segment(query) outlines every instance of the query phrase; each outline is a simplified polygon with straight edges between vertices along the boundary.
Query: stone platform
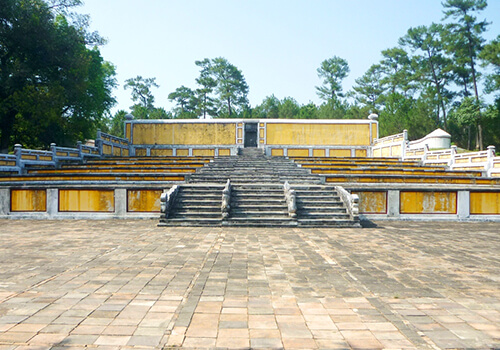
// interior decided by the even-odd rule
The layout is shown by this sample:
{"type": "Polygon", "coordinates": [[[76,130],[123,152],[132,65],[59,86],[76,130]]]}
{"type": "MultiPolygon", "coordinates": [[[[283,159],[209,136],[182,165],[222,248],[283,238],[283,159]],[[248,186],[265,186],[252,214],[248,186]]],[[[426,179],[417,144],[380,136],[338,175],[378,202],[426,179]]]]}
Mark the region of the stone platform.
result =
{"type": "Polygon", "coordinates": [[[155,221],[35,221],[0,220],[0,350],[85,349],[251,348],[258,349],[444,349],[448,348],[489,349],[500,347],[500,223],[378,222],[378,227],[360,229],[306,228],[158,228],[155,221]]]}

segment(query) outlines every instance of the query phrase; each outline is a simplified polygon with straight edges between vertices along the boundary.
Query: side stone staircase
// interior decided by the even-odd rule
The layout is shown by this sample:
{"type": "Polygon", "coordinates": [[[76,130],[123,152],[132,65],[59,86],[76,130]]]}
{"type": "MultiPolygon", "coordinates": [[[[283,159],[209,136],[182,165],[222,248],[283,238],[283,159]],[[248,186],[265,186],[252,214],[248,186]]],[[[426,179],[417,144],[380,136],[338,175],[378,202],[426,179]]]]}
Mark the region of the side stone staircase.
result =
{"type": "Polygon", "coordinates": [[[253,148],[241,149],[238,156],[216,158],[191,176],[188,182],[179,186],[168,212],[162,214],[159,226],[231,226],[254,227],[294,227],[298,226],[321,227],[360,227],[359,218],[352,214],[333,186],[322,185],[321,177],[311,174],[309,170],[297,166],[293,161],[279,157],[265,157],[261,149],[253,148]],[[296,203],[296,212],[291,215],[284,191],[284,182],[288,182],[295,195],[296,203]],[[228,179],[230,183],[230,199],[228,216],[222,219],[222,194],[228,179]]]}

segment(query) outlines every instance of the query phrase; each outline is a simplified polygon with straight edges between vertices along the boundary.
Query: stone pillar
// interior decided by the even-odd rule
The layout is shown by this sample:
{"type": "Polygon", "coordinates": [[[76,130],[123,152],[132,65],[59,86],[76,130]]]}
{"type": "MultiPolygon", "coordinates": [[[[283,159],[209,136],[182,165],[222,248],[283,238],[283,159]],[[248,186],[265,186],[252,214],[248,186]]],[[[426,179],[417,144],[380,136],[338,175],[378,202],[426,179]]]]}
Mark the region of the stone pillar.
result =
{"type": "Polygon", "coordinates": [[[387,196],[388,196],[387,200],[388,204],[387,212],[389,217],[393,217],[395,218],[400,216],[400,191],[398,190],[389,190],[387,196]]]}
{"type": "Polygon", "coordinates": [[[468,191],[458,191],[457,196],[457,215],[460,220],[464,220],[469,218],[470,216],[470,192],[468,191]]]}
{"type": "Polygon", "coordinates": [[[7,215],[11,214],[10,213],[10,188],[0,188],[0,216],[7,215]]]}
{"type": "Polygon", "coordinates": [[[115,216],[122,218],[126,217],[127,209],[127,189],[122,188],[119,188],[115,189],[115,216]]]}
{"type": "Polygon", "coordinates": [[[47,200],[47,214],[49,218],[53,218],[59,214],[59,189],[55,188],[49,188],[46,190],[47,200]]]}

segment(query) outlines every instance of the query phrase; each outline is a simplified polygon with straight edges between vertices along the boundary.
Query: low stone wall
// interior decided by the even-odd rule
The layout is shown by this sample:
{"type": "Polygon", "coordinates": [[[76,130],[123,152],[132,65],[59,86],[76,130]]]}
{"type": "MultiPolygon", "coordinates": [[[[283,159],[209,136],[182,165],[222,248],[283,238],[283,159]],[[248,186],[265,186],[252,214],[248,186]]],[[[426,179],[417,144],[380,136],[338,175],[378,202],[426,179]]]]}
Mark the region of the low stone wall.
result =
{"type": "Polygon", "coordinates": [[[359,196],[359,211],[361,219],[374,219],[381,220],[386,219],[409,220],[452,220],[475,221],[500,221],[500,188],[485,186],[429,185],[425,186],[419,185],[362,185],[344,184],[345,188],[359,196]]]}
{"type": "Polygon", "coordinates": [[[119,218],[123,219],[132,218],[158,218],[160,214],[160,198],[162,193],[174,184],[115,184],[107,185],[71,184],[27,186],[27,185],[4,187],[0,188],[0,218],[7,219],[99,219],[119,218]]]}

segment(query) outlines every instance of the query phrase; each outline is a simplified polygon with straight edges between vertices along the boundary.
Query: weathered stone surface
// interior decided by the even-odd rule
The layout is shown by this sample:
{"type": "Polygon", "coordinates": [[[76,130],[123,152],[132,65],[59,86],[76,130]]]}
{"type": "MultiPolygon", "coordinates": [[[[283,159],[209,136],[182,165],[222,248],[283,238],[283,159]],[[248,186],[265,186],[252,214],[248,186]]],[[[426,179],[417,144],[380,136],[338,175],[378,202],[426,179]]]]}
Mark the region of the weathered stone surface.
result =
{"type": "Polygon", "coordinates": [[[107,349],[190,347],[269,348],[399,348],[410,349],[463,348],[486,349],[500,347],[500,292],[498,288],[500,239],[498,223],[378,222],[378,227],[361,229],[305,228],[157,228],[154,221],[22,221],[0,220],[0,349],[64,349],[69,347],[107,349]]]}

